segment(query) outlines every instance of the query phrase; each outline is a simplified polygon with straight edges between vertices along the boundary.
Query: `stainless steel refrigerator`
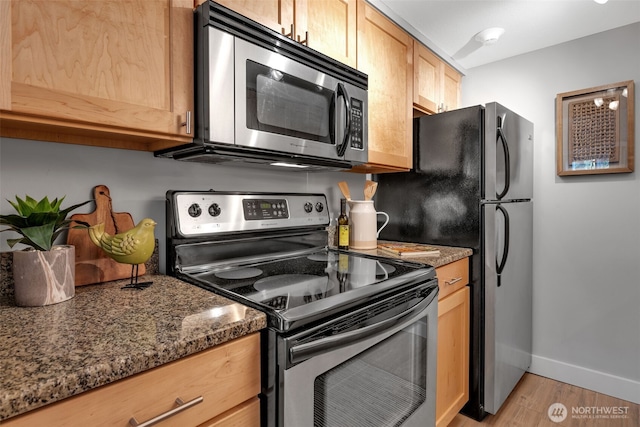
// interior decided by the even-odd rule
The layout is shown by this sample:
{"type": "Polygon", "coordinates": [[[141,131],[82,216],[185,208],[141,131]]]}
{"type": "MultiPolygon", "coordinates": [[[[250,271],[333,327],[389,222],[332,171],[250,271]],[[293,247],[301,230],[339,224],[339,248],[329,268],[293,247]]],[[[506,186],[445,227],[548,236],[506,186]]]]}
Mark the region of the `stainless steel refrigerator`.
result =
{"type": "Polygon", "coordinates": [[[471,307],[470,348],[470,400],[461,412],[480,421],[487,413],[495,414],[531,364],[532,328],[532,246],[533,124],[500,104],[490,102],[484,106],[476,106],[414,119],[414,167],[410,172],[374,175],[379,185],[375,198],[376,210],[387,212],[391,219],[380,235],[381,239],[466,247],[473,249],[470,266],[471,307]]]}

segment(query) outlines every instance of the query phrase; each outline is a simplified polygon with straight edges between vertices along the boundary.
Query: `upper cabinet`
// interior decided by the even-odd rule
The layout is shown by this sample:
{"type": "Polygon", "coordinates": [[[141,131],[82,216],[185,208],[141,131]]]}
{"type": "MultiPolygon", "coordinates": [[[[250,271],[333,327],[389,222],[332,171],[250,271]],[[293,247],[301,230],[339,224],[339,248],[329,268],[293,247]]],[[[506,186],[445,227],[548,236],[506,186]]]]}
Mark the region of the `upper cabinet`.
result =
{"type": "MultiPolygon", "coordinates": [[[[216,3],[220,4],[280,33],[285,34],[291,37],[292,25],[294,25],[294,0],[216,0],[216,3]]],[[[195,5],[198,6],[207,0],[196,0],[195,5]]]]}
{"type": "Polygon", "coordinates": [[[123,2],[119,0],[103,0],[99,2],[80,0],[56,1],[15,0],[0,2],[0,26],[2,33],[0,44],[0,60],[2,71],[0,78],[0,132],[1,136],[144,150],[155,150],[192,141],[190,132],[193,107],[193,0],[139,0],[123,2]]]}
{"type": "Polygon", "coordinates": [[[356,0],[220,0],[216,2],[245,16],[345,64],[356,67],[356,0]]]}
{"type": "Polygon", "coordinates": [[[443,73],[442,71],[442,90],[441,107],[443,111],[447,111],[456,109],[460,106],[461,88],[462,75],[448,64],[444,62],[442,64],[443,73]]]}
{"type": "Polygon", "coordinates": [[[460,73],[455,70],[422,44],[414,40],[414,67],[415,71],[414,75],[413,104],[414,108],[425,113],[437,113],[455,109],[459,106],[461,79],[460,73]]]}
{"type": "Polygon", "coordinates": [[[358,0],[357,24],[358,28],[357,49],[357,68],[369,75],[368,104],[368,130],[369,160],[367,164],[353,168],[357,172],[379,173],[409,170],[412,166],[412,113],[413,91],[413,39],[403,30],[363,0],[358,0]]]}

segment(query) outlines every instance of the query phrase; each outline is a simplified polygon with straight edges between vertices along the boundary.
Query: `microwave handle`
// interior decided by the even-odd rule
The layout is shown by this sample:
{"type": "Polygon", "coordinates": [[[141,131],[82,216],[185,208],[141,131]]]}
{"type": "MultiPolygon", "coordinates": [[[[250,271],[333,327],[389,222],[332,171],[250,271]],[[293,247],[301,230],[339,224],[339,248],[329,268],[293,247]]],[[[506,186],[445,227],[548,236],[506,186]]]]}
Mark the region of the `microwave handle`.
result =
{"type": "Polygon", "coordinates": [[[342,143],[337,146],[337,153],[340,158],[345,154],[351,130],[351,109],[349,97],[347,93],[346,89],[342,83],[338,83],[336,91],[338,99],[342,95],[344,102],[346,110],[346,122],[344,135],[342,141],[342,143]]]}

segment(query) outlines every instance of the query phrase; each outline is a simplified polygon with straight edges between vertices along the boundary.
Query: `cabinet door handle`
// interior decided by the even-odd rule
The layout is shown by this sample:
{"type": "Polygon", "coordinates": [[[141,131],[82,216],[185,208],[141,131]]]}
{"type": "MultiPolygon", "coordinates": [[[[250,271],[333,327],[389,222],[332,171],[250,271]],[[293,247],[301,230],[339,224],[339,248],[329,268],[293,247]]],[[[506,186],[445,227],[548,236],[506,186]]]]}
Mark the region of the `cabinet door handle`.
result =
{"type": "Polygon", "coordinates": [[[308,31],[305,31],[305,38],[304,40],[300,40],[301,38],[299,34],[297,37],[297,41],[301,44],[305,44],[303,45],[309,46],[309,40],[308,31]]]}
{"type": "Polygon", "coordinates": [[[167,419],[178,413],[190,408],[198,404],[203,402],[203,398],[204,397],[200,396],[190,401],[185,403],[180,397],[176,398],[175,402],[178,406],[166,412],[144,422],[140,423],[133,417],[129,420],[129,424],[133,427],[149,427],[167,419]]]}
{"type": "Polygon", "coordinates": [[[185,122],[183,122],[181,123],[181,127],[186,127],[186,134],[189,135],[191,134],[191,118],[192,114],[191,111],[187,111],[186,113],[186,117],[185,122]]]}
{"type": "Polygon", "coordinates": [[[285,31],[286,31],[284,27],[282,29],[282,33],[285,37],[289,38],[294,39],[294,24],[291,24],[290,29],[290,33],[286,34],[285,35],[285,31]]]}
{"type": "Polygon", "coordinates": [[[447,285],[452,285],[462,280],[462,277],[458,277],[447,281],[445,281],[446,286],[447,285]]]}

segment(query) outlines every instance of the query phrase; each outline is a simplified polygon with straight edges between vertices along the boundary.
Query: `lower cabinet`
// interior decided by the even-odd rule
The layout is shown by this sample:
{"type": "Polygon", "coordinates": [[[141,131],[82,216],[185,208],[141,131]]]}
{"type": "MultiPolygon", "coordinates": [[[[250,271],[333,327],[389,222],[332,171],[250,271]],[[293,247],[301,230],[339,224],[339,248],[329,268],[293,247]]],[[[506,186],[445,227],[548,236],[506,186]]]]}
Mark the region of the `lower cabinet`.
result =
{"type": "Polygon", "coordinates": [[[436,269],[440,290],[438,304],[438,337],[436,405],[436,427],[444,427],[448,425],[469,399],[469,349],[470,307],[469,272],[468,258],[466,258],[436,269]]]}
{"type": "Polygon", "coordinates": [[[163,418],[153,426],[207,427],[260,426],[260,406],[258,396],[260,389],[260,339],[259,332],[249,335],[161,366],[1,422],[2,427],[27,426],[73,427],[78,426],[129,426],[133,417],[139,425],[155,418],[163,418]],[[177,399],[185,403],[177,403],[177,399]]]}

